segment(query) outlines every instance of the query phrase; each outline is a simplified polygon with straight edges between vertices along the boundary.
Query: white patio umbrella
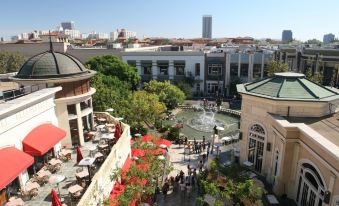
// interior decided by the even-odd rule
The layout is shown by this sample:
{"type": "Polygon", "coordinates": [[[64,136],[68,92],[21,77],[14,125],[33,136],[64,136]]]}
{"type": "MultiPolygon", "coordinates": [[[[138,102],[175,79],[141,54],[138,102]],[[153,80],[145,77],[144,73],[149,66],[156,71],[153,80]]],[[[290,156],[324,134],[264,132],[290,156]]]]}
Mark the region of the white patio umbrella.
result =
{"type": "Polygon", "coordinates": [[[164,149],[168,147],[164,144],[160,144],[159,147],[164,149]]]}
{"type": "Polygon", "coordinates": [[[110,108],[106,109],[106,112],[113,112],[115,110],[113,108],[110,108]]]}
{"type": "Polygon", "coordinates": [[[162,155],[161,155],[157,157],[159,158],[157,159],[161,160],[165,160],[166,158],[162,155]]]}
{"type": "Polygon", "coordinates": [[[49,183],[53,184],[57,184],[58,189],[58,193],[60,197],[60,194],[59,183],[65,180],[67,178],[63,175],[55,174],[56,175],[51,175],[49,179],[49,183]]]}

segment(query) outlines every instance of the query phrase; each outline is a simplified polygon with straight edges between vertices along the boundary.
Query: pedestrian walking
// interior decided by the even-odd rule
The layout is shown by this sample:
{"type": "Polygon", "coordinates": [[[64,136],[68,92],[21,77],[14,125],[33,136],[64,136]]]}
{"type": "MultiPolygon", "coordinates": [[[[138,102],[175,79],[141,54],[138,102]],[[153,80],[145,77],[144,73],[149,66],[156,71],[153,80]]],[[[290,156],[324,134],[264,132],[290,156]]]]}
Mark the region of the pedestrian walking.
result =
{"type": "Polygon", "coordinates": [[[169,190],[169,184],[167,180],[166,180],[162,188],[162,193],[163,191],[164,198],[166,198],[168,190],[169,190]]]}
{"type": "Polygon", "coordinates": [[[203,161],[200,161],[198,165],[199,171],[199,173],[201,173],[203,168],[203,161]]]}
{"type": "Polygon", "coordinates": [[[184,140],[185,141],[185,145],[187,145],[188,140],[186,135],[185,137],[184,140]]]}
{"type": "Polygon", "coordinates": [[[188,176],[192,175],[191,174],[191,168],[189,164],[187,167],[188,172],[188,176]]]}
{"type": "Polygon", "coordinates": [[[206,147],[206,143],[204,142],[203,141],[202,146],[203,151],[205,151],[206,147]]]}

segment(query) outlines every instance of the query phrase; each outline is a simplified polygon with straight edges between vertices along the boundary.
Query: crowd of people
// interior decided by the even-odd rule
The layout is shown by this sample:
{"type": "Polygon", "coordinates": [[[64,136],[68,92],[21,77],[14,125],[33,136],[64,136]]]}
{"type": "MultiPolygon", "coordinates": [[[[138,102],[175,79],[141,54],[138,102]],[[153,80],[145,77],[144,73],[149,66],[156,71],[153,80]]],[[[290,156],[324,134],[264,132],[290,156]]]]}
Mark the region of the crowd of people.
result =
{"type": "Polygon", "coordinates": [[[205,168],[205,164],[207,160],[211,144],[211,143],[206,140],[204,136],[202,142],[197,142],[195,138],[190,143],[185,137],[183,143],[186,149],[189,149],[196,154],[199,154],[199,159],[197,164],[193,165],[188,164],[186,173],[182,169],[175,177],[173,176],[165,179],[165,181],[161,189],[161,191],[165,199],[169,191],[174,192],[180,192],[181,196],[187,195],[187,197],[191,197],[192,191],[193,189],[197,188],[197,183],[198,173],[202,172],[205,168]]]}

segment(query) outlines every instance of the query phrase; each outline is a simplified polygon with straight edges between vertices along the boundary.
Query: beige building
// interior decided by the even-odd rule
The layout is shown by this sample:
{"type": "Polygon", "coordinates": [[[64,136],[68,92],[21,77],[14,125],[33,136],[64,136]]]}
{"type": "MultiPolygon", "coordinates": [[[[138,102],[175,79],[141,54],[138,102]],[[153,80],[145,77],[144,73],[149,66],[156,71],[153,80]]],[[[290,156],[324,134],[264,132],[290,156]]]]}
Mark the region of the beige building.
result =
{"type": "Polygon", "coordinates": [[[238,92],[242,95],[241,133],[240,150],[240,161],[248,165],[255,171],[266,177],[267,181],[271,184],[275,193],[280,196],[285,194],[301,206],[339,205],[339,106],[339,91],[334,88],[324,87],[305,79],[304,74],[292,73],[276,73],[274,77],[251,83],[237,85],[238,92]]]}
{"type": "Polygon", "coordinates": [[[65,53],[54,51],[52,47],[50,50],[34,56],[27,60],[17,74],[12,79],[19,84],[24,86],[31,85],[32,87],[36,86],[40,88],[45,87],[55,87],[59,86],[63,88],[55,94],[56,114],[58,118],[58,125],[67,132],[67,136],[63,140],[61,145],[69,147],[79,144],[82,146],[85,140],[84,133],[92,130],[94,125],[93,120],[92,96],[95,92],[94,88],[90,87],[90,79],[97,72],[86,69],[82,63],[74,57],[65,53]]]}

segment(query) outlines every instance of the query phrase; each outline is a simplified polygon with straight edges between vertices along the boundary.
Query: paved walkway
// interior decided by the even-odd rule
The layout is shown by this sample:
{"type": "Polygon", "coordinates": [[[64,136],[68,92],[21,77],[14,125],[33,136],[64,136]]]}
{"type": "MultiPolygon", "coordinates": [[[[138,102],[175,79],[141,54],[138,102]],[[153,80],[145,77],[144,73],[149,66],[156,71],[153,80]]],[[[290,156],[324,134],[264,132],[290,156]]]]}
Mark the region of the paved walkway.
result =
{"type": "MultiPolygon", "coordinates": [[[[191,154],[190,156],[184,155],[184,147],[182,144],[179,148],[179,145],[173,145],[169,148],[170,160],[174,169],[174,170],[170,172],[169,177],[171,176],[175,177],[181,170],[187,175],[187,165],[189,165],[193,168],[197,168],[197,172],[199,171],[198,166],[199,160],[200,162],[201,155],[197,154],[191,154]]],[[[167,195],[165,199],[161,193],[157,197],[157,204],[160,206],[196,206],[200,205],[196,199],[198,196],[198,188],[193,188],[192,192],[189,196],[186,192],[175,191],[171,194],[167,195]]],[[[231,150],[239,145],[235,144],[233,145],[224,146],[220,147],[221,152],[220,155],[220,160],[221,164],[225,163],[231,160],[232,156],[231,155],[231,150]]],[[[206,153],[206,150],[201,153],[201,154],[206,153]]]]}
{"type": "MultiPolygon", "coordinates": [[[[170,162],[171,162],[174,169],[172,170],[168,176],[169,177],[173,176],[174,177],[182,170],[187,176],[187,165],[189,165],[193,168],[197,168],[198,172],[199,154],[184,155],[184,147],[182,144],[180,147],[177,145],[172,145],[169,149],[170,158],[170,162]]],[[[160,206],[192,206],[199,205],[196,200],[197,196],[197,188],[195,188],[190,195],[186,194],[186,191],[183,193],[179,191],[175,191],[171,194],[170,194],[165,197],[161,194],[160,193],[157,197],[157,205],[160,206]]]]}

